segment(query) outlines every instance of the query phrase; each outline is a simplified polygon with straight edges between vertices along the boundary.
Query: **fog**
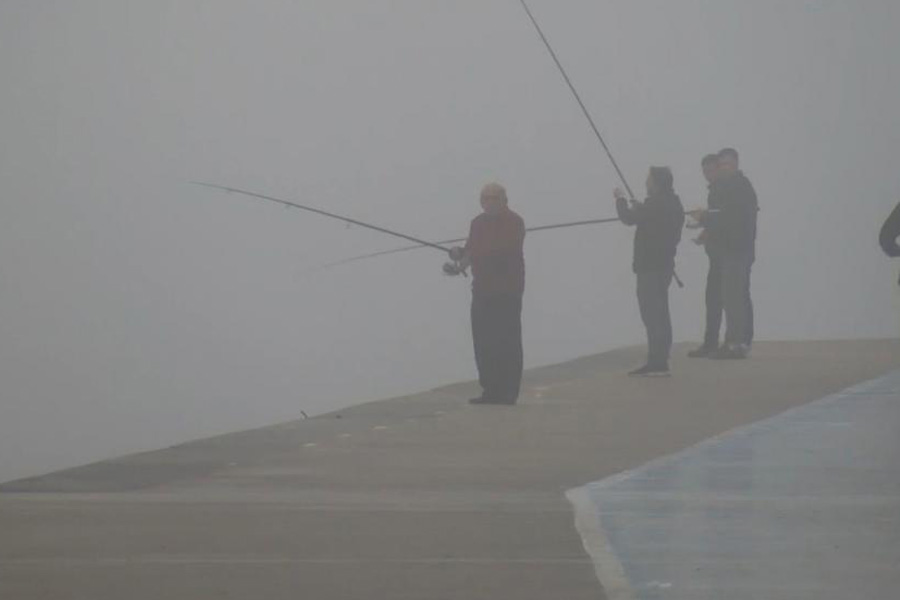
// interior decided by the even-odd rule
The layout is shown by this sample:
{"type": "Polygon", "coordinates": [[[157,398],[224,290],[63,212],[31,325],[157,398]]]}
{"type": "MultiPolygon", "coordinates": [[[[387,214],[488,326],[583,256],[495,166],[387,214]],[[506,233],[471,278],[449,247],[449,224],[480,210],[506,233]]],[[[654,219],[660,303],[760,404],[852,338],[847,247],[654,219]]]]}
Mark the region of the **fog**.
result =
{"type": "MultiPolygon", "coordinates": [[[[0,4],[0,131],[0,481],[213,434],[258,426],[474,377],[466,280],[441,276],[442,255],[429,248],[325,270],[314,267],[349,255],[395,247],[397,240],[310,214],[190,185],[191,180],[212,181],[304,202],[429,239],[465,236],[483,182],[500,180],[528,225],[613,216],[614,172],[519,4],[513,0],[174,1],[5,1],[0,4]]],[[[758,340],[881,337],[896,335],[896,269],[877,247],[877,228],[900,197],[895,154],[900,146],[900,5],[892,1],[672,1],[531,0],[534,12],[637,192],[651,163],[672,166],[681,200],[690,208],[706,201],[699,158],[724,146],[736,146],[762,205],[753,284],[758,340]]],[[[644,342],[630,266],[632,229],[613,224],[532,234],[526,241],[528,280],[523,316],[527,367],[644,342]]],[[[687,288],[671,292],[676,341],[701,339],[706,256],[684,236],[677,266],[687,288]]]]}

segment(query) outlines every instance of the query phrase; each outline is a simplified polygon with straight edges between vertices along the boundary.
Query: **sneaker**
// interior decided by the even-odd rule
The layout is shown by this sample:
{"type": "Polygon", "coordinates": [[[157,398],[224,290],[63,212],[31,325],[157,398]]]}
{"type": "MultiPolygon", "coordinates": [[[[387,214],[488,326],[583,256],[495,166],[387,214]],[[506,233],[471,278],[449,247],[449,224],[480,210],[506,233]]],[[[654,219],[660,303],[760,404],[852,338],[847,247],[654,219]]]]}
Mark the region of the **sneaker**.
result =
{"type": "Polygon", "coordinates": [[[669,376],[670,373],[668,365],[655,366],[651,365],[646,365],[628,373],[629,376],[652,377],[662,377],[669,376]]]}
{"type": "Polygon", "coordinates": [[[719,349],[715,346],[712,346],[704,344],[697,348],[688,352],[688,356],[692,358],[703,358],[708,357],[717,351],[719,349]]]}
{"type": "Polygon", "coordinates": [[[742,344],[733,344],[724,346],[709,357],[718,360],[738,360],[747,358],[748,354],[748,350],[746,346],[742,344]]]}

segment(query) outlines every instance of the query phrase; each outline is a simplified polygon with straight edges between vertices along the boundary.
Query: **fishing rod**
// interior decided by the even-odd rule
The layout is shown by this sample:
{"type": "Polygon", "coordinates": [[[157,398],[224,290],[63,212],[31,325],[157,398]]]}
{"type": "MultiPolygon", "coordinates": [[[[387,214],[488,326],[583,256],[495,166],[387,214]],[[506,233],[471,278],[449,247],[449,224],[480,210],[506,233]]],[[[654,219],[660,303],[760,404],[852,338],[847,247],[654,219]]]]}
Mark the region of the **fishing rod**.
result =
{"type": "Polygon", "coordinates": [[[528,232],[533,232],[580,226],[594,224],[617,222],[621,220],[617,217],[613,218],[593,219],[572,222],[539,226],[528,228],[525,230],[528,232]]]}
{"type": "MultiPolygon", "coordinates": [[[[315,268],[314,270],[321,270],[368,259],[392,254],[405,252],[422,248],[424,246],[418,245],[413,245],[354,256],[325,264],[315,268]]],[[[563,223],[546,225],[526,228],[525,232],[533,232],[603,223],[619,222],[621,220],[617,216],[616,218],[594,219],[563,223]]],[[[437,244],[449,244],[463,242],[468,238],[456,238],[434,242],[437,244]]]]}
{"type": "MultiPolygon", "coordinates": [[[[544,33],[525,0],[520,0],[520,4],[526,13],[571,92],[581,109],[590,126],[624,186],[632,203],[637,203],[637,199],[607,144],[575,87],[544,33]]],[[[683,282],[673,270],[674,279],[680,288],[684,287],[683,282]]]]}
{"type": "Polygon", "coordinates": [[[376,231],[399,238],[414,242],[420,247],[430,247],[449,254],[450,248],[412,236],[385,228],[313,207],[254,192],[212,183],[193,181],[192,184],[244,195],[276,203],[285,206],[310,212],[376,231]]]}
{"type": "Polygon", "coordinates": [[[615,170],[619,178],[627,191],[632,202],[637,200],[631,188],[607,144],[575,87],[529,7],[525,0],[520,0],[521,5],[525,11],[569,88],[615,170]]]}

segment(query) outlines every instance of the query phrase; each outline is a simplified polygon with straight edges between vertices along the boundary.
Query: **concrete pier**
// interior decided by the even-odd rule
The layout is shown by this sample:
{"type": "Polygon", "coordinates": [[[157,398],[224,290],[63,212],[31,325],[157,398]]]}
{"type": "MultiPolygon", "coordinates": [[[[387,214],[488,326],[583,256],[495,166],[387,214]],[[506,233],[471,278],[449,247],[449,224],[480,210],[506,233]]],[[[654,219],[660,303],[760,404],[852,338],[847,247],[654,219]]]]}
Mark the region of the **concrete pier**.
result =
{"type": "MultiPolygon", "coordinates": [[[[750,361],[722,362],[683,359],[686,348],[677,348],[671,379],[632,379],[623,373],[642,359],[640,349],[626,349],[528,371],[522,403],[514,407],[472,407],[465,402],[477,389],[469,382],[406,397],[371,403],[316,418],[209,439],[0,485],[0,598],[21,599],[316,599],[597,599],[636,591],[626,585],[646,555],[610,544],[622,578],[605,582],[565,492],[633,470],[738,427],[758,422],[891,372],[899,365],[900,343],[893,341],[757,343],[750,361]]],[[[871,501],[840,505],[843,525],[876,526],[898,530],[897,512],[875,510],[871,501]]],[[[817,452],[823,457],[822,477],[838,468],[849,477],[865,478],[866,460],[834,466],[827,444],[806,457],[810,474],[817,452]]],[[[866,433],[841,438],[840,443],[879,451],[866,433]]],[[[636,530],[624,521],[616,525],[620,541],[636,530]]],[[[847,417],[851,429],[872,421],[847,417]]],[[[646,528],[648,521],[635,512],[634,521],[646,528]]],[[[706,541],[694,539],[693,552],[706,541]]]]}

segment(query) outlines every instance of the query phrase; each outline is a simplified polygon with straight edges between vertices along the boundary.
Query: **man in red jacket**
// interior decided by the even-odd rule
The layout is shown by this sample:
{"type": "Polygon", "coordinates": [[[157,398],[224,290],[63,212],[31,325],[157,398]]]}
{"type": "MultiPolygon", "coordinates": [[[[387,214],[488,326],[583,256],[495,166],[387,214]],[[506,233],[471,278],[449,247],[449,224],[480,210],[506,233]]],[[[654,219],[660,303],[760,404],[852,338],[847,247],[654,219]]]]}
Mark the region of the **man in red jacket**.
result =
{"type": "Polygon", "coordinates": [[[521,217],[509,208],[505,189],[500,184],[490,183],[482,189],[480,199],[483,212],[472,221],[468,239],[464,247],[453,248],[449,255],[456,264],[457,273],[471,264],[473,278],[471,315],[474,349],[482,395],[469,401],[473,404],[515,404],[519,395],[523,366],[523,355],[521,329],[522,300],[525,282],[524,249],[525,226],[521,217]]]}

